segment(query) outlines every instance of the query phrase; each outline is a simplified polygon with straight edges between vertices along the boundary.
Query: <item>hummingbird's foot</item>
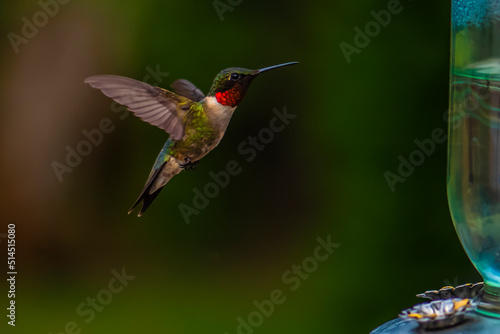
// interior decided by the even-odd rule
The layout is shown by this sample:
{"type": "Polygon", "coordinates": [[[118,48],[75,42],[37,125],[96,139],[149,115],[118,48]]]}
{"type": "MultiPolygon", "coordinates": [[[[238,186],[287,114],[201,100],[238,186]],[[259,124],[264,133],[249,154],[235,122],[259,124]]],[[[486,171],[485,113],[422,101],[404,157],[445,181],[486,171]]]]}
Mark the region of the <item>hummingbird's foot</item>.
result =
{"type": "Polygon", "coordinates": [[[199,161],[195,161],[195,162],[186,163],[186,164],[180,166],[183,168],[187,171],[192,170],[194,170],[196,167],[199,161]]]}
{"type": "Polygon", "coordinates": [[[184,164],[180,164],[180,167],[187,171],[195,169],[199,161],[194,161],[193,163],[189,157],[188,157],[184,159],[186,163],[184,164]]]}

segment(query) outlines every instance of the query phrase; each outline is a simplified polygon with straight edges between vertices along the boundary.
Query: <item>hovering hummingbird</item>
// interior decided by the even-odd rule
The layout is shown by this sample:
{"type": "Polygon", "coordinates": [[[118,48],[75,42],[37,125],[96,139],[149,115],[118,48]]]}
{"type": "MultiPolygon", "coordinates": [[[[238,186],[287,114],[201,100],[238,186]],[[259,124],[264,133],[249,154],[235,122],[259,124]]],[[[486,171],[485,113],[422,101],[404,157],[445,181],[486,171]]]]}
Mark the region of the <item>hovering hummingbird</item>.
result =
{"type": "Polygon", "coordinates": [[[132,211],[141,201],[143,204],[138,216],[142,215],[170,179],[183,170],[191,170],[195,168],[199,160],[211,151],[218,145],[225,133],[229,122],[236,108],[243,98],[252,81],[261,73],[278,68],[295,64],[299,62],[291,62],[255,70],[235,67],[222,70],[215,78],[207,97],[192,83],[184,79],[175,80],[171,86],[176,93],[129,78],[113,75],[99,75],[89,77],[84,81],[93,87],[99,89],[107,96],[126,107],[143,120],[164,130],[170,135],[159,154],[155,162],[141,194],[128,213],[132,211]]]}

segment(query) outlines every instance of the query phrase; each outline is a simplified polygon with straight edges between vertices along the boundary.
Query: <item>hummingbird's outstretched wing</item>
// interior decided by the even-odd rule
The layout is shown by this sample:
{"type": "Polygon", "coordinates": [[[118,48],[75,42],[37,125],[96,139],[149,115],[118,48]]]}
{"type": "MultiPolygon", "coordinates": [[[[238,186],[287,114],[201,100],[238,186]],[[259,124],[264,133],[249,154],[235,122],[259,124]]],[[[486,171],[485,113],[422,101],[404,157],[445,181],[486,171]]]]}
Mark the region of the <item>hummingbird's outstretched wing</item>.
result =
{"type": "Polygon", "coordinates": [[[175,81],[171,84],[171,86],[175,92],[188,98],[196,102],[200,102],[205,96],[201,90],[197,88],[194,84],[187,80],[183,79],[179,79],[175,81]]]}
{"type": "Polygon", "coordinates": [[[171,138],[178,141],[184,137],[184,128],[182,118],[193,102],[188,98],[158,87],[155,87],[143,82],[121,76],[111,75],[99,75],[88,77],[84,82],[89,84],[94,88],[100,89],[104,94],[119,103],[128,107],[128,109],[143,120],[164,130],[169,133],[171,138]]]}

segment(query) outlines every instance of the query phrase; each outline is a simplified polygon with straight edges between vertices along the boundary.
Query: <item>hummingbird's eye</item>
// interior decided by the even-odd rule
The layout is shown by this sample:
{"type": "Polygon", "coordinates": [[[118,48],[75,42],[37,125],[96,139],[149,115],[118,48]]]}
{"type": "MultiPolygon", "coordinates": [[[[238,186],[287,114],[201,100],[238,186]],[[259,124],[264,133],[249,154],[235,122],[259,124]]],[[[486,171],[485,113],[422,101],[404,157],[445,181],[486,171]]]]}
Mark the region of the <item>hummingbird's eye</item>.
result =
{"type": "Polygon", "coordinates": [[[231,73],[231,80],[236,81],[240,78],[240,75],[238,73],[234,72],[235,73],[231,73]]]}

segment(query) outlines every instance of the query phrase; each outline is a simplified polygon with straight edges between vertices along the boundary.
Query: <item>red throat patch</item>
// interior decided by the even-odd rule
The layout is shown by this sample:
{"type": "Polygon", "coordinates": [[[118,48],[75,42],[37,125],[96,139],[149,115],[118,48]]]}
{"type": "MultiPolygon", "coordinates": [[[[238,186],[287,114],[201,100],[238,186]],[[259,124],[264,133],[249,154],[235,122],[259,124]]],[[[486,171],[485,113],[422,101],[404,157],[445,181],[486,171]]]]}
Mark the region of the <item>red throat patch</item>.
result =
{"type": "Polygon", "coordinates": [[[226,91],[222,92],[217,92],[215,95],[217,102],[225,106],[227,106],[236,107],[239,103],[243,97],[238,85],[237,85],[232,88],[226,91]]]}

